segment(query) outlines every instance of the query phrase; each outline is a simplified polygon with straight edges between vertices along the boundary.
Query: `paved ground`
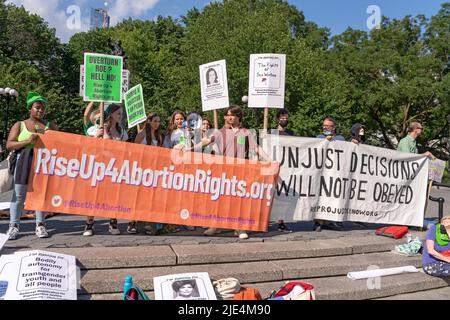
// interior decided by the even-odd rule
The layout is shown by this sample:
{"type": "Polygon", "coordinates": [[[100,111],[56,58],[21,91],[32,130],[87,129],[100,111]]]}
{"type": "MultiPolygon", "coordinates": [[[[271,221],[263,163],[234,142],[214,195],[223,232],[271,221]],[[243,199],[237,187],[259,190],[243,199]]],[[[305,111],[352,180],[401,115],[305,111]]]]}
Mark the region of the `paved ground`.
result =
{"type": "MultiPolygon", "coordinates": [[[[108,234],[108,219],[98,219],[95,228],[95,235],[91,237],[82,237],[84,226],[84,217],[80,216],[59,214],[49,219],[47,223],[47,227],[51,237],[46,239],[38,239],[34,234],[35,220],[22,220],[20,229],[21,233],[20,238],[14,241],[9,241],[6,246],[13,248],[49,248],[82,247],[105,247],[151,245],[225,243],[239,242],[240,241],[230,230],[214,237],[205,237],[201,232],[205,229],[199,228],[195,231],[187,231],[155,236],[149,236],[144,234],[134,235],[126,234],[127,221],[119,221],[119,227],[123,233],[118,236],[108,234]]],[[[343,231],[324,230],[319,233],[312,231],[313,222],[298,222],[287,224],[293,232],[287,233],[277,231],[277,225],[272,223],[268,232],[249,232],[250,238],[244,242],[253,242],[282,241],[296,240],[329,239],[344,237],[364,236],[373,233],[375,229],[381,226],[377,224],[368,224],[366,228],[349,222],[345,222],[343,231]]],[[[444,213],[450,213],[450,189],[442,188],[440,190],[434,189],[432,193],[436,197],[441,196],[446,199],[444,213]]],[[[436,218],[438,214],[436,203],[430,202],[426,215],[427,218],[436,218]]],[[[0,219],[0,232],[5,233],[8,227],[8,219],[0,219]]]]}

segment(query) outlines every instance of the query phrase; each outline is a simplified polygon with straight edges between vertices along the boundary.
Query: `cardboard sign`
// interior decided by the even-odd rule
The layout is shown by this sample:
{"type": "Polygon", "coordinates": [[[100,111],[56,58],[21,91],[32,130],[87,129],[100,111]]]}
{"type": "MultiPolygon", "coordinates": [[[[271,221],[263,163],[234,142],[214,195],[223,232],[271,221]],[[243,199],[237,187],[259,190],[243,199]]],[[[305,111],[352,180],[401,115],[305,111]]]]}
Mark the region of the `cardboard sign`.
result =
{"type": "Polygon", "coordinates": [[[127,116],[128,128],[131,128],[140,123],[145,121],[146,119],[145,107],[144,102],[142,86],[143,85],[139,84],[131,89],[125,93],[125,107],[127,116]]]}
{"type": "Polygon", "coordinates": [[[202,107],[202,111],[207,111],[225,108],[229,107],[229,99],[227,79],[226,60],[221,60],[199,66],[201,87],[202,107]]]}
{"type": "Polygon", "coordinates": [[[8,284],[6,292],[4,296],[4,300],[77,300],[77,270],[74,256],[37,250],[33,251],[16,252],[13,256],[8,256],[10,265],[4,278],[3,277],[3,272],[0,276],[0,280],[3,279],[7,278],[8,284]]]}
{"type": "MultiPolygon", "coordinates": [[[[122,73],[122,93],[124,94],[129,90],[130,82],[130,71],[128,70],[123,70],[122,73]]],[[[84,95],[85,81],[85,71],[84,65],[80,65],[80,81],[79,96],[83,97],[84,95]]]]}
{"type": "Polygon", "coordinates": [[[393,224],[422,227],[424,217],[424,208],[427,194],[428,160],[422,155],[406,153],[365,145],[359,145],[342,141],[330,141],[323,139],[269,135],[264,144],[264,149],[274,161],[278,161],[281,166],[275,199],[271,217],[272,220],[301,220],[306,221],[317,219],[336,221],[356,221],[383,224],[393,224]]]}
{"type": "Polygon", "coordinates": [[[429,160],[429,180],[435,181],[436,182],[441,183],[444,174],[446,162],[439,159],[434,159],[436,160],[429,160]]]}
{"type": "Polygon", "coordinates": [[[278,172],[278,164],[225,157],[193,152],[182,152],[178,150],[103,139],[94,139],[84,136],[52,131],[47,131],[36,144],[33,168],[34,176],[30,180],[26,204],[27,209],[73,214],[186,225],[261,231],[267,231],[272,201],[273,188],[278,172]]]}
{"type": "Polygon", "coordinates": [[[249,88],[248,103],[248,108],[284,108],[285,82],[286,60],[286,54],[251,54],[250,59],[249,88]]]}
{"type": "Polygon", "coordinates": [[[113,103],[122,103],[122,82],[123,62],[123,58],[119,56],[107,55],[92,53],[84,53],[84,79],[85,83],[84,94],[84,101],[104,102],[113,103]]]}
{"type": "Polygon", "coordinates": [[[156,277],[154,279],[155,300],[217,300],[217,299],[209,274],[205,272],[200,272],[196,273],[192,273],[178,274],[156,277]]]}

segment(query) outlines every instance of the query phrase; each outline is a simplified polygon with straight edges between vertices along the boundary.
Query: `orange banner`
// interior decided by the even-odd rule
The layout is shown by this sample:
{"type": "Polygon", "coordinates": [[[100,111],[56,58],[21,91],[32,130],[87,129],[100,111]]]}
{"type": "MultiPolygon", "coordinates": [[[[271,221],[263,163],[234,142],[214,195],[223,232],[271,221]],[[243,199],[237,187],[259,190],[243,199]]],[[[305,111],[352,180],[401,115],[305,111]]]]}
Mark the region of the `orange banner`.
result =
{"type": "Polygon", "coordinates": [[[254,231],[267,231],[273,201],[274,187],[278,177],[279,167],[277,163],[269,163],[224,157],[192,152],[182,152],[177,150],[94,138],[60,132],[50,131],[40,136],[40,140],[36,145],[25,209],[142,221],[254,231]]]}

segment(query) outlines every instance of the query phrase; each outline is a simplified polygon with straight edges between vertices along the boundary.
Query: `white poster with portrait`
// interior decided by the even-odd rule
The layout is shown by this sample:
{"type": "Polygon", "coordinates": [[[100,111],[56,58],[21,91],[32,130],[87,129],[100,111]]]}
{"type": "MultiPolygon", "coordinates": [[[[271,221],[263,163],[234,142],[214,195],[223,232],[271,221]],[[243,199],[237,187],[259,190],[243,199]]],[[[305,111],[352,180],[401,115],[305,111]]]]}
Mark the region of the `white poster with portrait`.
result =
{"type": "Polygon", "coordinates": [[[217,300],[217,298],[211,281],[208,273],[204,272],[197,273],[192,273],[178,274],[156,277],[153,278],[154,284],[155,300],[217,300]]]}
{"type": "Polygon", "coordinates": [[[249,89],[248,100],[248,107],[253,108],[284,108],[285,82],[286,60],[286,54],[252,54],[250,57],[249,89]]]}
{"type": "Polygon", "coordinates": [[[202,104],[202,110],[207,111],[225,108],[229,107],[229,99],[227,79],[226,60],[221,60],[199,66],[201,90],[202,104]]]}

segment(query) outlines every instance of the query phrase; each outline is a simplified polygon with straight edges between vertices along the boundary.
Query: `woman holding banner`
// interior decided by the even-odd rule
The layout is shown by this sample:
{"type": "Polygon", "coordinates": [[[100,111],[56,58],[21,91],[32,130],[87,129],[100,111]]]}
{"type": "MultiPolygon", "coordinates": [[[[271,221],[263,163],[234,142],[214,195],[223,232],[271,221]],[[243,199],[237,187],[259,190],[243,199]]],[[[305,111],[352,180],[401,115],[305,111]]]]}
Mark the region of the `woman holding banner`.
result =
{"type": "Polygon", "coordinates": [[[186,114],[179,110],[176,110],[172,115],[164,141],[163,146],[167,148],[172,148],[176,145],[180,144],[184,144],[185,140],[184,132],[183,127],[183,123],[186,119],[186,114]]]}
{"type": "MultiPolygon", "coordinates": [[[[183,124],[186,120],[186,114],[179,110],[173,112],[169,123],[165,138],[164,137],[163,147],[168,148],[173,148],[178,145],[183,144],[183,146],[186,142],[185,130],[183,128],[183,124]]],[[[178,230],[178,227],[175,225],[165,225],[164,232],[174,232],[178,230]]]]}
{"type": "MultiPolygon", "coordinates": [[[[163,136],[161,132],[161,122],[160,117],[158,113],[152,113],[147,116],[147,120],[143,123],[138,126],[138,133],[135,139],[135,143],[154,146],[162,147],[163,143],[163,136]]],[[[149,235],[157,234],[164,229],[164,224],[159,223],[155,223],[145,222],[144,225],[145,233],[149,235]]]]}
{"type": "MultiPolygon", "coordinates": [[[[104,115],[105,122],[104,127],[98,130],[97,137],[101,137],[104,139],[110,139],[118,141],[127,141],[129,137],[122,123],[124,119],[123,114],[123,108],[122,104],[117,104],[113,103],[105,108],[104,115]]],[[[86,236],[92,236],[93,234],[94,217],[88,217],[83,235],[86,236]]],[[[119,235],[120,231],[118,227],[117,219],[110,219],[109,229],[109,233],[113,235],[119,235]]],[[[137,224],[135,220],[129,223],[127,230],[128,233],[133,234],[137,233],[137,224]]]]}
{"type": "MultiPolygon", "coordinates": [[[[23,121],[16,122],[11,129],[8,138],[6,146],[7,150],[14,151],[14,159],[12,167],[14,178],[14,188],[10,211],[10,225],[7,234],[10,241],[16,239],[19,232],[20,217],[24,206],[27,191],[28,179],[32,164],[33,156],[33,149],[38,138],[38,134],[44,134],[46,130],[59,130],[56,125],[44,119],[46,100],[43,96],[35,92],[29,92],[26,101],[29,112],[29,118],[23,121]]],[[[40,238],[44,238],[49,237],[45,227],[44,213],[40,211],[36,211],[36,225],[35,234],[40,238]]]]}

